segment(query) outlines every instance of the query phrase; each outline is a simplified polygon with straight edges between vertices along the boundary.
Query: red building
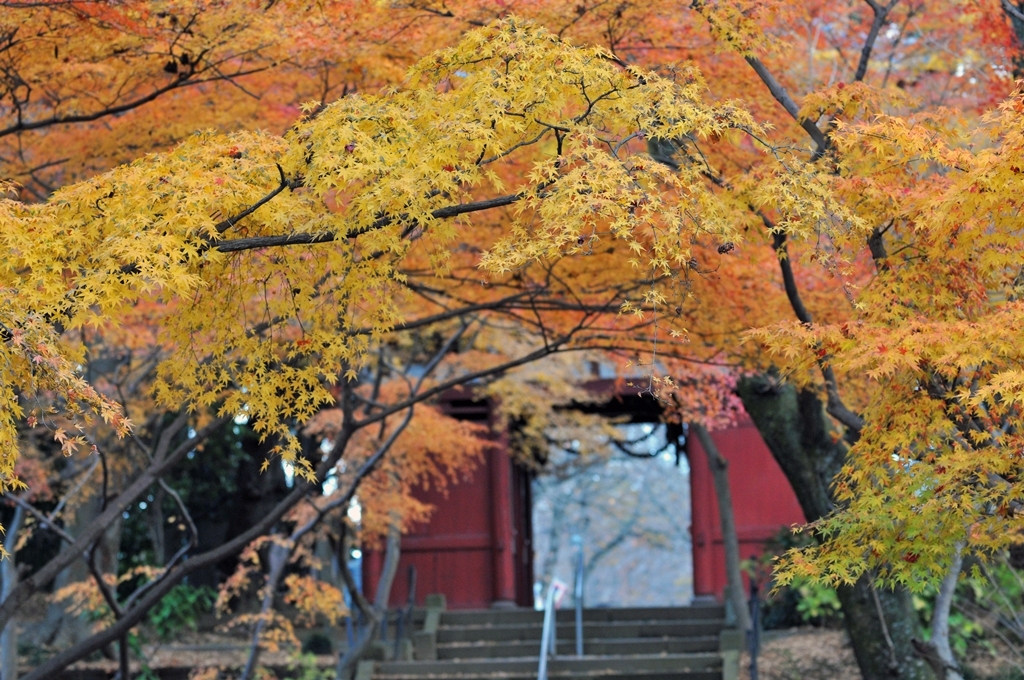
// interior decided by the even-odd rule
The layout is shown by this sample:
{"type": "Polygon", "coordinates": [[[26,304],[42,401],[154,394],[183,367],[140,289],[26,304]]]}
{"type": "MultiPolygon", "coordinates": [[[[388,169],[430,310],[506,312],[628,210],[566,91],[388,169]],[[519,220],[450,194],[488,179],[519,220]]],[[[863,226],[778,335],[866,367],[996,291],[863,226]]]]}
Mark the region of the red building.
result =
{"type": "MultiPolygon", "coordinates": [[[[421,605],[427,593],[445,593],[449,608],[484,608],[494,606],[533,606],[533,560],[531,518],[530,472],[515,463],[500,441],[469,481],[450,487],[447,498],[434,491],[423,491],[421,498],[437,507],[430,522],[403,536],[400,568],[392,590],[391,603],[396,606],[407,601],[406,566],[415,565],[417,573],[417,599],[421,605]]],[[[711,433],[721,453],[727,460],[742,559],[761,554],[769,541],[783,528],[805,521],[788,482],[752,423],[746,418],[732,428],[711,433]]],[[[694,596],[711,595],[721,599],[725,585],[724,551],[713,481],[704,452],[696,441],[687,441],[685,447],[690,469],[694,596]]],[[[446,409],[452,416],[484,422],[492,417],[487,404],[453,395],[447,401],[446,409]]],[[[609,415],[633,414],[638,422],[657,420],[649,404],[632,403],[630,399],[615,399],[606,410],[609,415]]],[[[380,552],[368,552],[363,563],[365,592],[374,593],[383,561],[380,552]]]]}

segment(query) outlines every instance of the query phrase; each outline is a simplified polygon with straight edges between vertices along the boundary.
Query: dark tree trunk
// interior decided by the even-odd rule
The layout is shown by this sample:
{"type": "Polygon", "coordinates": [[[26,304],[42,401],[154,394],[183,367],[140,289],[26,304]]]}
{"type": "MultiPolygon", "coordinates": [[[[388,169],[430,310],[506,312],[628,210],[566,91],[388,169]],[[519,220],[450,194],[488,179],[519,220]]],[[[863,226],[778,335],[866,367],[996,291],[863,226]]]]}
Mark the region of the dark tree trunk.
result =
{"type": "MultiPolygon", "coordinates": [[[[15,562],[15,548],[21,526],[25,518],[25,510],[20,505],[15,510],[13,518],[8,524],[5,531],[3,546],[10,555],[0,563],[0,599],[6,598],[17,584],[18,572],[15,562]]],[[[17,680],[17,656],[18,620],[11,620],[0,632],[0,680],[17,680]]]]}
{"type": "Polygon", "coordinates": [[[1011,55],[1011,62],[1013,65],[1012,74],[1015,81],[1024,78],[1024,18],[1024,4],[1019,0],[1010,0],[1010,6],[1003,5],[1004,14],[1008,17],[1016,39],[1018,51],[1011,55]]]}
{"type": "MultiPolygon", "coordinates": [[[[90,633],[90,624],[83,614],[74,615],[67,612],[67,602],[51,602],[47,609],[46,619],[25,637],[34,644],[44,644],[59,648],[68,647],[88,637],[90,633]]],[[[112,522],[101,536],[96,545],[95,564],[100,573],[117,575],[119,553],[123,521],[119,516],[116,521],[112,522]]],[[[72,516],[66,513],[65,518],[69,521],[64,530],[74,537],[92,522],[103,511],[103,502],[98,492],[83,503],[72,516]]],[[[55,580],[53,590],[57,590],[72,583],[93,580],[85,560],[78,559],[65,569],[55,580]]],[[[63,544],[61,550],[66,550],[68,546],[63,544]]]]}
{"type": "Polygon", "coordinates": [[[727,584],[727,597],[732,606],[739,630],[748,631],[752,628],[744,592],[740,564],[738,534],[736,528],[734,509],[728,475],[728,462],[721,454],[707,430],[702,424],[695,422],[690,424],[690,431],[694,433],[705,452],[709,468],[712,473],[719,511],[722,537],[725,556],[727,584]]]}
{"type": "MultiPolygon", "coordinates": [[[[836,437],[817,394],[806,390],[799,391],[768,374],[742,379],[737,387],[744,406],[790,483],[807,520],[813,521],[827,515],[834,507],[830,486],[843,464],[848,443],[836,437]]],[[[931,680],[934,676],[929,667],[915,653],[912,640],[920,637],[919,625],[908,594],[904,589],[890,590],[873,588],[867,577],[862,577],[856,584],[837,588],[846,625],[864,680],[931,680]]]]}

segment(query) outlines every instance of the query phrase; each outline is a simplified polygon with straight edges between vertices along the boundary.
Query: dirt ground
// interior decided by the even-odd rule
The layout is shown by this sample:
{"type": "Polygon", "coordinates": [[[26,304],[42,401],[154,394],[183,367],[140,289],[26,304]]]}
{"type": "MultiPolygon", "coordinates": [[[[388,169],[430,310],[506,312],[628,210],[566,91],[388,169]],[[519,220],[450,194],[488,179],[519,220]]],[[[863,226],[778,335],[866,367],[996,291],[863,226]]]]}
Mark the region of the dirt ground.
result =
{"type": "MultiPolygon", "coordinates": [[[[766,632],[758,662],[758,680],[862,680],[845,631],[808,627],[766,632]]],[[[195,678],[203,678],[202,668],[237,667],[244,663],[248,647],[246,638],[208,633],[188,633],[173,644],[165,646],[146,645],[145,650],[152,666],[162,668],[195,668],[195,678]]],[[[1007,660],[1013,655],[1007,650],[979,648],[968,654],[969,678],[973,680],[1024,680],[1024,674],[1007,660]]],[[[283,652],[261,654],[261,662],[267,666],[282,668],[289,665],[289,655],[283,652]]],[[[75,663],[74,669],[101,669],[111,672],[116,671],[116,662],[108,660],[75,663]]],[[[321,668],[331,668],[337,659],[333,655],[308,659],[321,668]]],[[[750,680],[749,657],[745,654],[741,657],[740,680],[750,680]]],[[[28,659],[22,658],[22,670],[28,671],[28,659]]]]}
{"type": "MultiPolygon", "coordinates": [[[[215,636],[204,636],[200,644],[193,645],[177,643],[165,646],[147,645],[144,648],[149,664],[153,668],[194,668],[193,677],[204,678],[203,669],[238,668],[244,665],[248,652],[248,646],[240,639],[215,636]]],[[[284,651],[278,652],[265,652],[260,655],[260,665],[276,668],[285,668],[292,665],[292,655],[284,651]]],[[[91,662],[79,662],[68,667],[72,670],[100,669],[112,674],[117,671],[117,662],[105,659],[91,662]]],[[[336,660],[336,656],[313,656],[307,659],[319,668],[332,668],[336,660]]],[[[133,659],[131,666],[133,672],[141,672],[141,666],[133,659]]],[[[21,671],[28,671],[27,665],[23,665],[21,671]]]]}
{"type": "MultiPolygon", "coordinates": [[[[203,677],[203,670],[236,669],[243,667],[246,657],[243,653],[234,653],[204,651],[174,650],[173,654],[158,654],[150,660],[150,667],[163,669],[174,668],[192,668],[194,676],[203,677]]],[[[260,655],[260,665],[278,669],[291,667],[294,665],[288,654],[280,653],[265,653],[260,655]]],[[[118,667],[114,661],[75,664],[71,669],[81,669],[98,668],[112,674],[116,672],[118,667]]],[[[322,669],[333,668],[337,660],[334,656],[320,656],[309,659],[315,666],[322,669]]],[[[141,672],[141,666],[132,662],[132,672],[141,672]]]]}
{"type": "MultiPolygon", "coordinates": [[[[861,679],[849,641],[844,631],[815,628],[797,628],[784,631],[770,631],[763,643],[758,662],[758,680],[857,680],[861,679]]],[[[969,652],[967,662],[969,677],[978,680],[1022,680],[1024,676],[1009,660],[1010,653],[997,647],[992,649],[979,649],[969,652]]],[[[741,656],[740,680],[750,680],[749,656],[741,656]]]]}
{"type": "MultiPolygon", "coordinates": [[[[758,680],[860,680],[860,675],[849,642],[844,631],[809,628],[785,630],[769,632],[762,644],[761,652],[758,659],[758,680]]],[[[749,656],[745,654],[741,657],[740,680],[750,680],[749,656]]]]}
{"type": "MultiPolygon", "coordinates": [[[[163,669],[178,668],[196,669],[195,677],[203,678],[202,670],[210,668],[238,668],[244,665],[249,653],[249,637],[208,631],[197,632],[183,631],[174,641],[166,644],[142,644],[142,650],[150,667],[163,669]]],[[[260,664],[272,668],[286,668],[293,665],[294,655],[287,650],[274,652],[264,651],[260,656],[260,664]]],[[[81,661],[69,666],[70,670],[102,670],[112,674],[117,671],[117,661],[98,657],[98,653],[89,661],[81,661]]],[[[54,650],[50,649],[37,653],[22,653],[19,658],[19,672],[26,672],[54,650]]],[[[333,655],[308,657],[307,662],[313,663],[322,668],[331,668],[337,659],[333,655]]],[[[133,655],[131,664],[132,672],[140,672],[142,668],[133,655]]],[[[108,651],[116,651],[116,646],[112,646],[108,651]]]]}

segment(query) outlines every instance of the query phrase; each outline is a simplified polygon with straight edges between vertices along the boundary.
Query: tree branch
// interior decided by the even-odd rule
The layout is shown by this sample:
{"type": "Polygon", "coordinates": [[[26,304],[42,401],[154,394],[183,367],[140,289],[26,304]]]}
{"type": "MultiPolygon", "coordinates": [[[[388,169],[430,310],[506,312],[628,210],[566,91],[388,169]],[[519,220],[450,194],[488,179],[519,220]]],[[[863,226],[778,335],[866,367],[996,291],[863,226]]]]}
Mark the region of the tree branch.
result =
{"type": "Polygon", "coordinates": [[[735,614],[737,626],[743,631],[750,631],[751,623],[743,590],[738,537],[728,475],[728,462],[721,454],[716,444],[703,424],[697,421],[693,421],[688,425],[704,450],[708,466],[712,474],[720,519],[720,523],[726,567],[728,597],[735,614]]]}
{"type": "Polygon", "coordinates": [[[440,383],[422,392],[416,400],[407,400],[391,406],[363,420],[356,422],[360,427],[380,420],[405,409],[411,404],[438,395],[456,386],[472,382],[479,379],[499,374],[516,367],[531,362],[560,350],[582,326],[578,326],[558,339],[551,342],[549,346],[541,348],[515,359],[504,362],[495,366],[469,373],[440,383]]]}
{"type": "Polygon", "coordinates": [[[813,155],[814,159],[820,158],[827,151],[830,146],[828,138],[817,126],[814,122],[808,119],[799,117],[799,107],[786,90],[774,77],[757,56],[747,56],[745,58],[775,98],[798,124],[804,129],[815,143],[817,147],[813,155]]]}
{"type": "Polygon", "coordinates": [[[1012,18],[1018,20],[1016,21],[1024,22],[1024,13],[1020,9],[1016,7],[1008,0],[1001,0],[1001,4],[1004,11],[1012,18]]]}
{"type": "MultiPolygon", "coordinates": [[[[302,233],[256,237],[217,241],[212,247],[221,252],[237,252],[262,248],[325,243],[332,242],[340,238],[348,238],[390,225],[396,220],[390,217],[382,217],[368,226],[350,233],[340,234],[331,232],[315,234],[302,233]]],[[[446,219],[464,214],[482,211],[514,204],[524,197],[523,193],[518,193],[489,199],[439,208],[430,213],[436,219],[446,219]]]]}
{"type": "Polygon", "coordinates": [[[348,565],[347,552],[347,547],[348,527],[343,521],[342,526],[342,533],[340,538],[342,554],[338,561],[340,574],[350,594],[352,601],[363,615],[369,617],[371,614],[372,606],[359,589],[356,584],[355,579],[348,565]]]}
{"type": "MultiPolygon", "coordinates": [[[[864,419],[846,406],[839,393],[838,382],[833,369],[825,357],[818,357],[817,361],[825,383],[827,400],[826,411],[849,429],[853,437],[857,437],[863,428],[864,419]]],[[[800,322],[808,326],[813,325],[813,319],[803,302],[797,287],[788,252],[785,233],[776,231],[773,235],[773,245],[778,255],[785,291],[794,312],[800,322]]],[[[765,215],[761,214],[762,219],[771,230],[775,227],[765,215]]]]}
{"type": "Polygon", "coordinates": [[[125,608],[131,607],[134,601],[144,593],[159,583],[168,574],[169,570],[193,548],[198,542],[198,531],[191,516],[178,493],[161,478],[157,480],[159,485],[174,499],[190,530],[190,540],[178,550],[164,566],[164,570],[158,577],[139,587],[125,600],[125,608]]]}
{"type": "Polygon", "coordinates": [[[76,538],[69,549],[58,554],[30,577],[19,584],[0,605],[0,629],[2,629],[31,596],[44,588],[65,568],[81,555],[85,553],[95,540],[99,538],[130,504],[199,442],[231,419],[227,416],[215,419],[171,452],[167,453],[172,437],[187,421],[187,415],[182,414],[165,430],[155,451],[153,464],[145,471],[126,489],[117,496],[99,516],[84,529],[81,535],[76,538]]]}
{"type": "MultiPolygon", "coordinates": [[[[117,640],[139,622],[154,605],[188,574],[236,553],[253,540],[269,531],[285,514],[314,488],[314,484],[303,479],[298,481],[294,489],[250,529],[218,547],[193,557],[170,570],[114,624],[54,656],[35,669],[22,680],[44,680],[73,662],[117,640]]],[[[354,431],[380,419],[376,417],[354,423],[348,410],[343,427],[329,456],[316,470],[316,478],[322,478],[336,465],[354,431]]],[[[400,425],[360,469],[360,479],[370,472],[404,428],[400,425]]],[[[417,384],[417,390],[454,343],[463,333],[468,323],[448,341],[427,367],[417,384]]],[[[417,393],[413,400],[406,400],[396,409],[391,409],[389,413],[408,409],[405,424],[411,419],[413,405],[437,393],[436,388],[417,393]]],[[[355,488],[354,484],[342,497],[350,500],[355,488]]],[[[510,361],[490,370],[502,370],[510,361]]],[[[173,454],[167,457],[167,461],[177,460],[173,454]]],[[[102,523],[103,514],[93,525],[102,523]]],[[[454,384],[472,379],[465,377],[454,384]]],[[[520,363],[529,360],[523,357],[520,363]]],[[[348,408],[346,399],[343,407],[348,408]]]]}
{"type": "MultiPolygon", "coordinates": [[[[50,658],[27,675],[21,680],[47,680],[71,663],[117,640],[143,619],[148,611],[154,606],[179,582],[189,574],[208,565],[213,564],[239,551],[253,540],[266,533],[296,504],[309,492],[314,484],[300,478],[291,492],[250,528],[229,541],[204,553],[194,556],[168,572],[166,578],[152,588],[119,620],[110,626],[50,658]]],[[[318,467],[317,476],[322,476],[337,463],[343,449],[354,430],[345,426],[338,440],[342,447],[336,447],[325,461],[318,467]]]]}
{"type": "Polygon", "coordinates": [[[884,240],[884,234],[892,224],[892,221],[887,227],[875,227],[869,236],[867,241],[870,253],[878,271],[880,272],[890,270],[891,266],[886,261],[888,255],[884,240]]]}
{"type": "Polygon", "coordinates": [[[53,532],[60,538],[70,544],[74,544],[75,539],[53,523],[50,518],[45,515],[21,497],[15,496],[7,496],[11,501],[31,514],[36,518],[42,528],[47,529],[53,532]]]}
{"type": "Polygon", "coordinates": [[[197,79],[193,78],[199,71],[190,74],[185,78],[177,78],[167,85],[157,88],[148,94],[117,106],[111,106],[88,114],[57,115],[34,121],[19,120],[6,128],[0,129],[0,137],[22,132],[58,125],[90,122],[129,111],[154,101],[163,95],[178,89],[216,80],[228,80],[260,72],[267,69],[260,68],[247,71],[242,71],[221,77],[197,79]]]}
{"type": "MultiPolygon", "coordinates": [[[[153,606],[188,574],[236,553],[253,540],[266,533],[296,504],[315,487],[311,482],[301,478],[292,491],[251,528],[220,546],[192,557],[173,568],[112,625],[50,658],[21,680],[45,680],[68,665],[120,638],[142,619],[153,606]]],[[[344,423],[331,453],[316,469],[316,478],[323,478],[337,463],[354,432],[397,412],[410,409],[416,404],[455,386],[502,372],[553,353],[587,325],[588,315],[551,345],[497,365],[445,381],[419,392],[426,378],[464,331],[468,324],[450,338],[446,345],[430,363],[414,389],[414,396],[360,421],[353,420],[348,399],[343,399],[344,423]]],[[[148,470],[130,489],[123,492],[97,520],[88,527],[85,534],[93,539],[104,530],[111,519],[107,515],[119,512],[192,447],[201,435],[206,437],[212,429],[212,424],[148,470]]],[[[53,567],[58,562],[56,557],[34,576],[36,586],[22,591],[18,598],[10,597],[0,607],[0,613],[6,616],[0,623],[10,619],[18,605],[49,582],[66,564],[53,567]]],[[[377,450],[360,470],[368,474],[379,459],[377,450]]],[[[230,418],[224,417],[214,422],[218,427],[230,418]]],[[[397,430],[388,439],[392,444],[397,435],[397,430]]],[[[352,489],[344,495],[350,497],[352,489]]],[[[154,458],[162,459],[159,453],[154,458]]]]}
{"type": "Polygon", "coordinates": [[[875,0],[866,0],[867,4],[873,9],[874,17],[868,35],[862,48],[856,71],[854,77],[854,81],[857,82],[864,80],[869,63],[870,57],[880,29],[887,19],[889,13],[895,6],[899,0],[891,0],[888,5],[882,6],[875,0]]]}

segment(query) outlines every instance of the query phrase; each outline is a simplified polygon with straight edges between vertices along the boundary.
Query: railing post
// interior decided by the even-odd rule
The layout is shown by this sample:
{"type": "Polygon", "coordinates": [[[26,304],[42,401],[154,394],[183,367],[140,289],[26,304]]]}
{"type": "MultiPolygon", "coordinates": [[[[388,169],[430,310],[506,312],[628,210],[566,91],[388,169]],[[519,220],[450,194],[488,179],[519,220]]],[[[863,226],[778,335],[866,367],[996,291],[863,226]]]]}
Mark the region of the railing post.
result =
{"type": "Polygon", "coordinates": [[[720,631],[719,638],[719,649],[723,662],[722,675],[722,680],[738,680],[740,656],[743,645],[743,632],[733,628],[725,628],[720,631]]]}
{"type": "MultiPolygon", "coordinates": [[[[407,589],[408,595],[406,609],[398,611],[393,657],[396,660],[402,660],[407,654],[403,654],[402,643],[405,638],[407,629],[411,632],[411,625],[412,613],[415,605],[416,593],[416,569],[414,565],[409,565],[408,570],[408,584],[407,589]]],[[[412,652],[411,647],[408,651],[408,655],[411,656],[412,652]]],[[[408,637],[411,643],[412,635],[409,633],[408,637]]]]}
{"type": "Polygon", "coordinates": [[[557,611],[553,597],[551,620],[549,643],[549,654],[552,659],[557,658],[558,654],[557,649],[557,611]]]}
{"type": "Polygon", "coordinates": [[[749,671],[750,673],[750,680],[758,680],[758,668],[757,663],[760,647],[760,622],[759,607],[758,586],[755,579],[751,576],[750,583],[750,602],[749,600],[751,628],[748,632],[748,638],[750,661],[749,671]]]}
{"type": "Polygon", "coordinates": [[[413,634],[413,652],[414,660],[437,660],[437,633],[440,623],[442,612],[446,610],[446,600],[443,594],[428,594],[425,601],[426,609],[423,629],[413,634]]]}
{"type": "Polygon", "coordinates": [[[542,629],[540,655],[538,665],[538,680],[547,680],[547,667],[548,655],[550,651],[551,641],[555,634],[554,597],[554,583],[549,584],[547,594],[545,599],[543,625],[542,629]]]}
{"type": "Polygon", "coordinates": [[[584,587],[584,566],[583,543],[582,537],[578,534],[573,535],[573,542],[577,547],[575,582],[574,586],[575,614],[575,626],[576,656],[581,658],[584,654],[583,621],[584,587]]]}

